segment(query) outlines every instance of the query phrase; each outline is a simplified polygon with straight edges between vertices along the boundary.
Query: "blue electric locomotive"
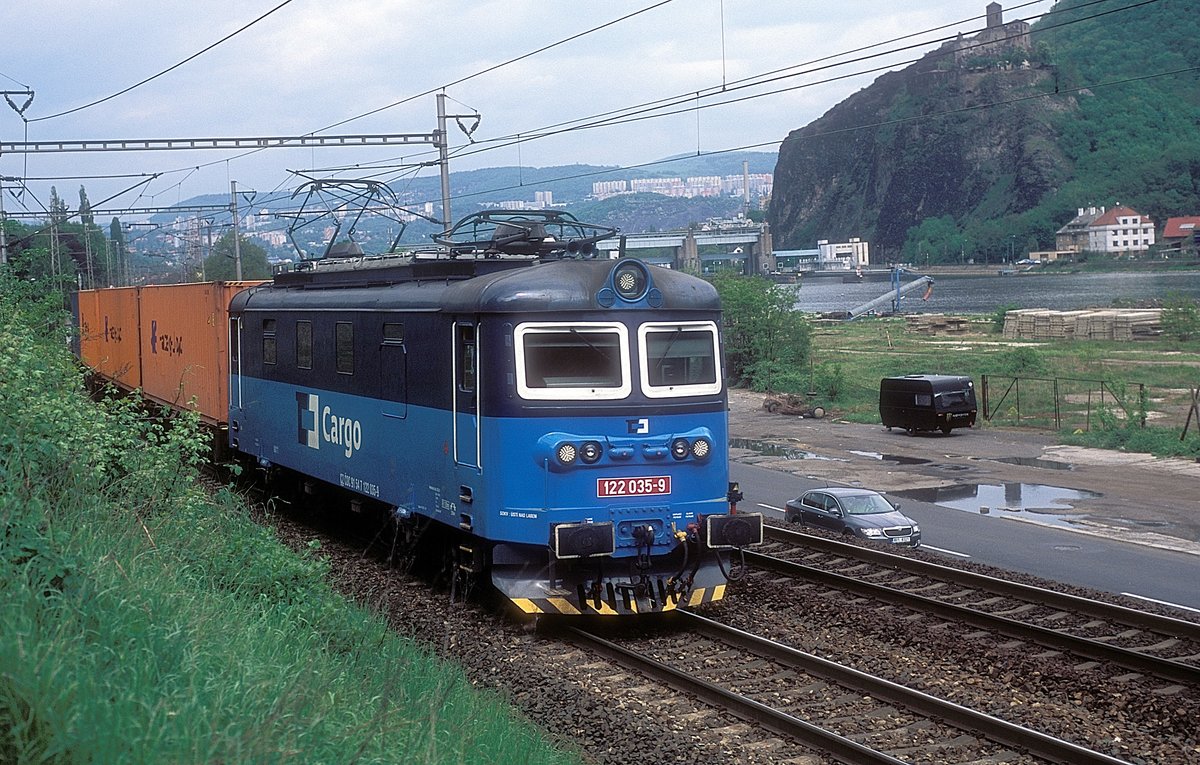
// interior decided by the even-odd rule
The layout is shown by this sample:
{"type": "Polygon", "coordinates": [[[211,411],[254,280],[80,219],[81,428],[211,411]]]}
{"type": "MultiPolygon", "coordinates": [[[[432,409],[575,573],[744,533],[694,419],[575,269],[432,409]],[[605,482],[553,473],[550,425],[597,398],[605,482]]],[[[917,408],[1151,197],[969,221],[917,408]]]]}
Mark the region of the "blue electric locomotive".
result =
{"type": "Polygon", "coordinates": [[[430,523],[450,535],[457,570],[484,575],[522,610],[530,614],[643,613],[720,599],[727,579],[720,552],[760,543],[762,516],[734,511],[740,495],[728,480],[726,395],[721,359],[720,303],[714,288],[702,279],[628,258],[597,259],[593,242],[613,232],[558,213],[483,213],[439,240],[449,248],[431,258],[321,261],[235,295],[230,306],[230,445],[269,470],[325,482],[388,507],[415,546],[430,523]]]}

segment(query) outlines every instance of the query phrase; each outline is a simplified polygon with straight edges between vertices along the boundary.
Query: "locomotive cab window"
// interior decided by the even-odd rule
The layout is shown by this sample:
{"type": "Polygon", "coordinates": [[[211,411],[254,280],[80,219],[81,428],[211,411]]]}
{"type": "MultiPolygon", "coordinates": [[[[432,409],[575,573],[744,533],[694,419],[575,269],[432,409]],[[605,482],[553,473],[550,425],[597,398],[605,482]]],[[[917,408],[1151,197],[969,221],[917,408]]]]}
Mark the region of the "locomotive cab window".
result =
{"type": "Polygon", "coordinates": [[[353,374],[354,368],[353,324],[349,322],[337,322],[335,326],[335,341],[336,371],[341,374],[353,374]]]}
{"type": "Polygon", "coordinates": [[[584,322],[572,324],[541,322],[519,324],[515,331],[515,341],[518,393],[523,398],[532,400],[624,399],[631,392],[628,330],[623,324],[604,322],[584,322]]]}
{"type": "Polygon", "coordinates": [[[718,394],[722,388],[720,372],[718,334],[715,322],[646,323],[638,328],[641,369],[640,380],[643,392],[647,397],[658,398],[718,394]]]}
{"type": "Polygon", "coordinates": [[[264,364],[275,365],[277,361],[276,319],[264,319],[262,323],[262,355],[264,364]]]}

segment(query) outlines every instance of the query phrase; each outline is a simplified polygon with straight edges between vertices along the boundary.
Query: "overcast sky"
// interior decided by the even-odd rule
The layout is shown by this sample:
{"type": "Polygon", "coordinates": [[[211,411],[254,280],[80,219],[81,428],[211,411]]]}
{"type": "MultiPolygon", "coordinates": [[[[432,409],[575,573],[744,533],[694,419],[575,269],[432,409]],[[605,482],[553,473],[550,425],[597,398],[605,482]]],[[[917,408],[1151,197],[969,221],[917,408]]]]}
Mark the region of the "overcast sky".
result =
{"type": "MultiPolygon", "coordinates": [[[[434,90],[445,87],[451,114],[480,114],[472,146],[451,119],[452,171],[503,165],[534,167],[575,163],[629,166],[681,154],[747,147],[773,152],[789,131],[805,125],[888,69],[901,67],[956,32],[971,34],[983,26],[984,0],[840,0],[607,0],[490,0],[188,0],[6,0],[0,4],[0,90],[32,89],[36,95],[22,115],[0,102],[0,142],[105,139],[231,138],[309,134],[430,133],[437,123],[434,90]],[[514,142],[501,139],[688,94],[680,114],[514,142]],[[807,62],[842,55],[819,66],[919,43],[919,47],[748,88],[735,86],[771,72],[795,73],[807,62]],[[100,104],[55,116],[118,93],[189,58],[271,11],[265,18],[162,76],[100,104]],[[578,38],[488,72],[483,71],[572,37],[578,38]],[[916,36],[858,53],[847,52],[908,35],[916,36]],[[720,101],[759,96],[719,107],[720,101]]],[[[100,174],[163,173],[160,177],[107,203],[104,207],[168,205],[202,193],[228,193],[230,180],[261,193],[297,185],[291,171],[360,166],[317,173],[347,178],[367,176],[366,164],[396,164],[431,159],[429,146],[271,149],[251,154],[233,150],[1,155],[0,175],[27,178],[33,194],[15,200],[6,181],[5,210],[41,209],[52,183],[73,210],[83,183],[93,206],[140,180],[83,178],[100,174]]],[[[1006,3],[1005,21],[1046,12],[1051,2],[1006,3]]],[[[393,169],[373,176],[401,188],[407,175],[393,169]]]]}

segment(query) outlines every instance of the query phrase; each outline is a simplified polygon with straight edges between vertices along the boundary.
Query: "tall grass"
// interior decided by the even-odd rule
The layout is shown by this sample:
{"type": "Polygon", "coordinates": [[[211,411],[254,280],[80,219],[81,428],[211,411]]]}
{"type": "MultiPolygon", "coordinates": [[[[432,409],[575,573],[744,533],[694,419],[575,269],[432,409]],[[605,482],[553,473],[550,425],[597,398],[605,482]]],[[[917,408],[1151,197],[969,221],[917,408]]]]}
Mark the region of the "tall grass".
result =
{"type": "Polygon", "coordinates": [[[477,692],[460,671],[390,632],[381,619],[341,599],[327,585],[325,564],[316,553],[293,554],[250,519],[232,494],[210,499],[193,482],[203,440],[190,417],[145,418],[130,402],[88,400],[65,345],[62,313],[0,276],[0,625],[0,763],[573,762],[575,757],[553,750],[541,734],[495,697],[477,692]]]}

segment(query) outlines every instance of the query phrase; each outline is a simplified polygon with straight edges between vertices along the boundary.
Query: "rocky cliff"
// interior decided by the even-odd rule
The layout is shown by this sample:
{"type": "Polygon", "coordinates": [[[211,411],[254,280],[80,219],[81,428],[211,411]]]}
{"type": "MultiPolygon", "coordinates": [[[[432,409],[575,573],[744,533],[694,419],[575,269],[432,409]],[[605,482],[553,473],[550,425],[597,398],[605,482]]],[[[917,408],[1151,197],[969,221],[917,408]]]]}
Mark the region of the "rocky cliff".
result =
{"type": "Polygon", "coordinates": [[[1075,99],[1039,97],[1055,88],[1055,71],[1038,63],[1025,47],[1029,38],[1018,29],[1007,35],[1002,27],[973,38],[951,41],[901,71],[887,73],[807,126],[790,133],[780,149],[769,216],[777,248],[813,247],[817,238],[840,242],[855,235],[871,241],[873,261],[898,253],[910,228],[927,218],[951,216],[958,222],[973,217],[993,218],[1029,210],[1054,191],[1070,176],[1070,163],[1058,147],[1052,125],[1062,112],[1076,109],[1075,99]]]}

